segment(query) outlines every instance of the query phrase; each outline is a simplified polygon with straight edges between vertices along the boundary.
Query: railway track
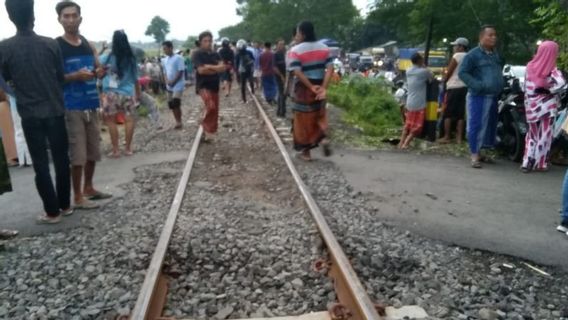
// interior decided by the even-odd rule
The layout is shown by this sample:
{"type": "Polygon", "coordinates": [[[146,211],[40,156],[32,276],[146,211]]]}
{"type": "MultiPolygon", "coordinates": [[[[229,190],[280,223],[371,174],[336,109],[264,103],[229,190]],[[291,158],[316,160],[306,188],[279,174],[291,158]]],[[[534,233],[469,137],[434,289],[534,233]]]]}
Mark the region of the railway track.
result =
{"type": "MultiPolygon", "coordinates": [[[[222,109],[221,114],[224,130],[231,132],[229,136],[237,138],[240,133],[232,128],[236,121],[250,121],[257,124],[257,133],[243,139],[266,139],[258,129],[265,127],[272,142],[285,163],[297,194],[301,194],[306,210],[298,210],[291,199],[272,199],[270,195],[259,193],[279,208],[288,200],[293,213],[270,209],[271,215],[260,213],[264,208],[238,202],[236,198],[252,196],[241,193],[248,171],[237,166],[247,159],[235,160],[225,153],[236,154],[241,147],[234,145],[235,151],[223,144],[224,150],[215,150],[220,144],[202,145],[202,128],[198,129],[165,223],[154,252],[135,306],[129,319],[173,319],[169,300],[175,300],[175,305],[200,301],[174,297],[181,291],[186,295],[195,291],[186,284],[192,280],[184,274],[193,271],[194,280],[202,281],[199,271],[198,262],[191,259],[207,259],[208,254],[200,255],[195,253],[196,249],[207,247],[208,243],[182,245],[192,240],[192,233],[219,232],[236,242],[243,236],[250,237],[246,246],[254,246],[254,242],[273,241],[270,237],[264,238],[254,232],[246,234],[240,231],[243,219],[252,221],[262,218],[282,221],[283,228],[307,228],[301,233],[310,234],[308,228],[302,224],[311,224],[316,232],[295,244],[287,244],[290,240],[284,240],[282,245],[290,250],[297,251],[306,246],[305,241],[318,242],[313,239],[319,237],[326,251],[313,251],[303,253],[309,261],[302,261],[302,267],[313,263],[315,278],[326,278],[316,272],[329,274],[337,302],[329,305],[327,300],[310,306],[317,309],[305,308],[306,316],[297,316],[297,309],[294,317],[285,317],[285,319],[308,319],[312,320],[335,319],[381,319],[384,309],[375,305],[369,297],[314,199],[297,170],[279,134],[284,130],[275,128],[257,98],[253,96],[254,106],[244,105],[222,109]],[[233,228],[219,224],[217,230],[207,229],[207,225],[215,224],[234,212],[222,213],[214,209],[207,211],[216,200],[201,204],[191,197],[196,193],[228,193],[223,187],[219,190],[210,184],[215,181],[203,182],[206,177],[223,180],[227,175],[241,178],[228,183],[239,194],[227,203],[231,206],[248,206],[249,216],[238,218],[233,228]],[[223,174],[223,167],[235,173],[223,174]],[[177,252],[177,260],[167,256],[177,252]],[[204,216],[213,219],[199,223],[204,216]],[[200,152],[206,157],[202,160],[198,159],[200,152]],[[185,223],[183,227],[175,227],[181,221],[185,223]],[[326,312],[322,310],[322,303],[328,307],[326,312]],[[259,117],[250,117],[251,113],[257,113],[259,117]],[[293,221],[299,217],[306,222],[293,221]]],[[[237,272],[247,267],[245,258],[241,266],[232,268],[230,262],[241,254],[225,258],[230,263],[217,265],[208,261],[203,267],[212,272],[217,268],[237,272]]],[[[268,178],[267,184],[256,186],[260,189],[270,188],[270,179],[275,179],[285,173],[272,168],[274,176],[268,178]]],[[[252,150],[243,150],[243,154],[261,157],[262,153],[256,153],[252,150]]],[[[326,292],[322,280],[315,280],[314,285],[322,285],[321,292],[326,292]]],[[[209,316],[203,312],[192,312],[202,319],[209,316]]],[[[273,275],[264,276],[265,281],[278,281],[270,279],[273,275]]],[[[270,168],[264,168],[263,175],[270,174],[270,168]]],[[[258,288],[255,293],[260,295],[267,294],[258,288]]],[[[212,279],[222,286],[218,276],[212,279]]],[[[286,253],[274,252],[275,258],[286,253]]],[[[224,310],[212,310],[221,313],[221,318],[224,310]]],[[[278,194],[290,194],[276,191],[276,198],[278,194]]],[[[284,273],[295,273],[293,269],[284,273]]],[[[268,235],[276,230],[268,230],[268,235]]]]}

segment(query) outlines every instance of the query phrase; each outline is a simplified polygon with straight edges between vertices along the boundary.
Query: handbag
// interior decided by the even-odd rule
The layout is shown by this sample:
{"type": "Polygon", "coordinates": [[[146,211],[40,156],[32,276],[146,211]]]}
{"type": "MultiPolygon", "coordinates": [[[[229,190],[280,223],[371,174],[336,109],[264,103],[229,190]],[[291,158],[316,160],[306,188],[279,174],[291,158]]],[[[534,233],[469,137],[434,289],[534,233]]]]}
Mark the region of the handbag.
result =
{"type": "Polygon", "coordinates": [[[299,80],[295,82],[294,89],[294,101],[299,104],[308,105],[312,105],[318,102],[316,98],[318,96],[300,81],[299,80]]]}

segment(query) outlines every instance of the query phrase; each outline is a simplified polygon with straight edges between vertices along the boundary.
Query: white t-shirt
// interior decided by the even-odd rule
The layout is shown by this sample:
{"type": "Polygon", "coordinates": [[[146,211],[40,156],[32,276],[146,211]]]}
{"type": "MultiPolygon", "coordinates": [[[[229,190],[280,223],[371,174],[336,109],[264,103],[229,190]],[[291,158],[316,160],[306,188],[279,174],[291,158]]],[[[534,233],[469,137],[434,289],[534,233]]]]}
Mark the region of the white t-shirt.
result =
{"type": "Polygon", "coordinates": [[[460,79],[458,74],[459,72],[460,67],[466,54],[465,52],[459,52],[454,54],[453,59],[455,59],[457,63],[457,66],[451,77],[449,79],[447,83],[447,89],[453,89],[462,88],[466,87],[465,83],[460,79]]]}

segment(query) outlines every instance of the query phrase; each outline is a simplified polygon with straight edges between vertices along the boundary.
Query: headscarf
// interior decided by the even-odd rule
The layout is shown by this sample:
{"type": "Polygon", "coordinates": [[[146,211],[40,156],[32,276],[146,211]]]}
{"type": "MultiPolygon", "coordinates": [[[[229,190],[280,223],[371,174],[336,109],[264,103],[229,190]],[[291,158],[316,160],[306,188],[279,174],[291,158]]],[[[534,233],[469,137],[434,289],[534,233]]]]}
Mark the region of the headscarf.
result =
{"type": "Polygon", "coordinates": [[[527,79],[535,84],[537,88],[548,88],[548,78],[556,67],[556,63],[559,52],[559,47],[557,43],[553,41],[544,41],[538,48],[537,53],[527,66],[527,79]]]}

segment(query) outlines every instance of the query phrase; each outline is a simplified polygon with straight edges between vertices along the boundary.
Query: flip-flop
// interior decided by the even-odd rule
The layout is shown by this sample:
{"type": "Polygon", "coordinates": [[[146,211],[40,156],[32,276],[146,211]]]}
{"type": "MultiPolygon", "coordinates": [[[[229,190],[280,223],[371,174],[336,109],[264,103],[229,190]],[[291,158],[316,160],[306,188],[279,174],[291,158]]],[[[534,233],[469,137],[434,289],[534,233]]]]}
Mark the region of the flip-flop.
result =
{"type": "Polygon", "coordinates": [[[301,153],[297,153],[299,154],[296,154],[296,158],[302,160],[306,162],[311,162],[314,160],[310,157],[307,157],[301,153]]]}
{"type": "Polygon", "coordinates": [[[111,153],[106,156],[109,158],[114,159],[118,159],[120,158],[120,154],[111,153]]]}
{"type": "Polygon", "coordinates": [[[81,203],[76,203],[74,207],[76,211],[77,210],[92,210],[97,209],[101,206],[91,201],[93,200],[85,200],[81,203]]]}
{"type": "Polygon", "coordinates": [[[5,230],[0,230],[0,240],[7,240],[11,239],[15,237],[19,234],[19,232],[14,230],[9,230],[3,229],[5,230]]]}
{"type": "Polygon", "coordinates": [[[476,160],[472,160],[471,164],[472,168],[477,169],[482,169],[483,166],[482,166],[481,162],[476,160]]]}
{"type": "Polygon", "coordinates": [[[133,156],[134,152],[130,151],[126,151],[125,150],[124,155],[128,157],[133,156]]]}
{"type": "Polygon", "coordinates": [[[86,197],[88,200],[95,201],[108,199],[112,198],[112,195],[101,192],[98,192],[92,195],[86,195],[86,197]]]}
{"type": "Polygon", "coordinates": [[[44,225],[50,225],[57,224],[61,222],[61,217],[60,215],[56,217],[50,217],[46,215],[42,215],[36,220],[37,224],[44,225]]]}
{"type": "Polygon", "coordinates": [[[327,143],[322,145],[323,151],[324,156],[326,157],[330,157],[332,155],[332,151],[330,145],[327,143]]]}

